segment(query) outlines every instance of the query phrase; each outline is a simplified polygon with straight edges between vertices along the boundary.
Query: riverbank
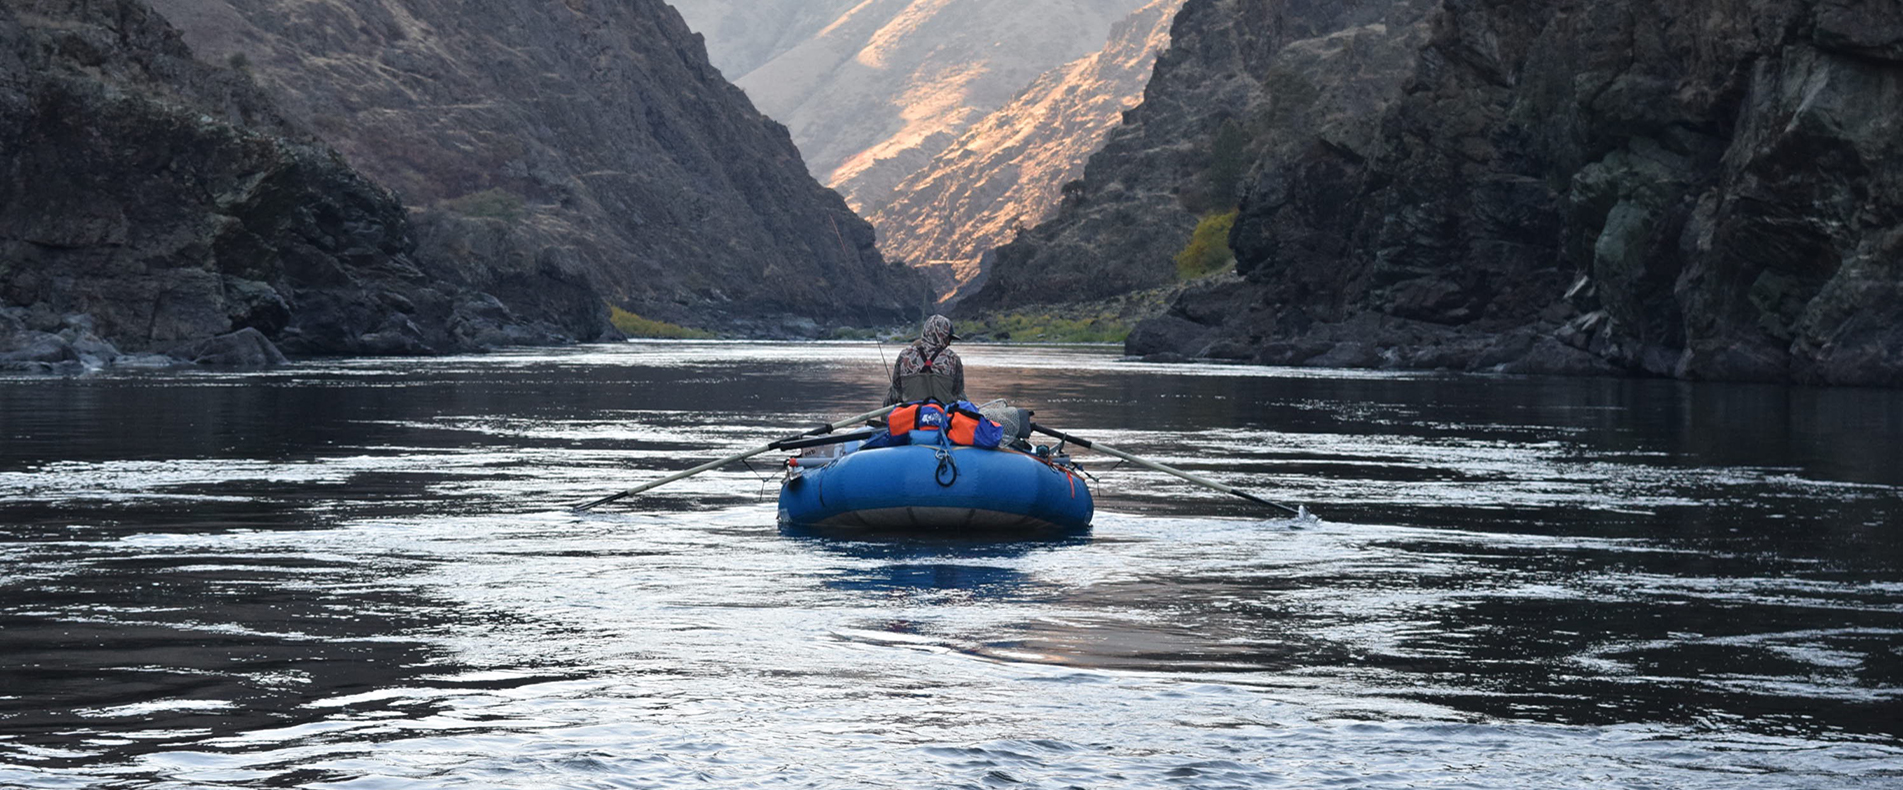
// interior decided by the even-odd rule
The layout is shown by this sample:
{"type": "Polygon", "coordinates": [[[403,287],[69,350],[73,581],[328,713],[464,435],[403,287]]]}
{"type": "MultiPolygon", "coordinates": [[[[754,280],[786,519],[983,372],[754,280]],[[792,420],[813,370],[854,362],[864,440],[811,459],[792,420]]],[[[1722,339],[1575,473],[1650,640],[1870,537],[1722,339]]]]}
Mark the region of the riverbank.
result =
{"type": "Polygon", "coordinates": [[[252,328],[170,347],[164,352],[126,352],[97,334],[94,319],[84,314],[34,321],[18,308],[0,311],[0,372],[70,375],[105,369],[150,369],[194,365],[252,368],[284,364],[289,360],[259,331],[252,328]]]}

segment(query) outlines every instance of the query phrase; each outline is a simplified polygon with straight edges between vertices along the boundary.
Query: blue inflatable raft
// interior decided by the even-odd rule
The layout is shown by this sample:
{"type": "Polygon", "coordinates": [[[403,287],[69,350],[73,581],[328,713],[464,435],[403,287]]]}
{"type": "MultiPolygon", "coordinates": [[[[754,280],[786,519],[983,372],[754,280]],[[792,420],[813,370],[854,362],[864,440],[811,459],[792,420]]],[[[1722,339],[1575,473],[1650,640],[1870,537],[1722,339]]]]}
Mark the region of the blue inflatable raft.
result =
{"type": "Polygon", "coordinates": [[[1052,460],[1017,451],[931,444],[859,449],[845,446],[835,455],[792,458],[779,500],[778,519],[783,528],[835,531],[884,531],[930,533],[935,535],[1068,533],[1088,529],[1095,507],[1083,476],[1062,457],[1052,460]]]}

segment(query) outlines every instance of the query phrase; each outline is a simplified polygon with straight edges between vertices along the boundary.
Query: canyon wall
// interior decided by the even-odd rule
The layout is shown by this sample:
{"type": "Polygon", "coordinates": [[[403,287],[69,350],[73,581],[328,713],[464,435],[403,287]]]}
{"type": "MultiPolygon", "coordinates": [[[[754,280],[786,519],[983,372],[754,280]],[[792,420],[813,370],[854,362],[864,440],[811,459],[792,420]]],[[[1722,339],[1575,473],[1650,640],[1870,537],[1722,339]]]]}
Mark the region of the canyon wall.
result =
{"type": "Polygon", "coordinates": [[[1179,0],[860,0],[856,2],[768,0],[674,0],[690,23],[706,35],[714,60],[767,114],[786,123],[816,176],[835,188],[877,228],[884,255],[924,270],[939,296],[967,293],[984,272],[987,250],[1046,215],[1123,109],[1136,103],[1179,0]]]}
{"type": "Polygon", "coordinates": [[[1182,0],[1153,0],[1113,26],[1104,48],[1045,73],[1002,107],[986,115],[893,188],[893,197],[868,218],[879,232],[882,250],[890,257],[903,260],[931,276],[935,290],[953,302],[983,285],[990,250],[1011,240],[1017,231],[1044,218],[1060,201],[1066,185],[1082,175],[1084,163],[1142,93],[1158,53],[1167,46],[1170,21],[1182,0]]]}
{"type": "Polygon", "coordinates": [[[446,261],[418,254],[418,237],[397,197],[351,169],[337,153],[287,117],[241,72],[197,62],[170,25],[141,3],[125,0],[16,2],[0,6],[0,283],[0,358],[14,369],[110,363],[123,352],[168,352],[185,359],[248,363],[280,359],[270,340],[293,354],[433,353],[503,344],[591,339],[609,332],[605,307],[581,285],[554,273],[517,272],[514,283],[542,294],[540,306],[506,306],[484,288],[498,284],[446,261]],[[221,346],[205,341],[241,333],[221,346]]]}
{"type": "Polygon", "coordinates": [[[1678,0],[1657,3],[1583,2],[1187,0],[1148,90],[1053,219],[1000,250],[989,284],[967,304],[979,308],[1068,301],[1169,284],[1180,278],[1174,259],[1200,221],[1229,214],[1235,271],[1190,282],[1165,315],[1139,326],[1126,345],[1132,353],[1283,364],[1574,373],[1625,372],[1707,379],[1903,385],[1902,167],[1896,107],[1903,106],[1903,16],[1894,5],[1792,0],[1678,0]]]}
{"type": "Polygon", "coordinates": [[[915,274],[880,257],[870,227],[809,175],[785,128],[763,115],[709,63],[700,38],[661,0],[534,2],[498,0],[153,0],[203,60],[241,65],[289,115],[340,151],[348,162],[416,208],[424,253],[481,265],[544,272],[587,283],[609,301],[651,318],[741,333],[808,333],[817,325],[880,323],[914,316],[924,289],[915,274]]]}

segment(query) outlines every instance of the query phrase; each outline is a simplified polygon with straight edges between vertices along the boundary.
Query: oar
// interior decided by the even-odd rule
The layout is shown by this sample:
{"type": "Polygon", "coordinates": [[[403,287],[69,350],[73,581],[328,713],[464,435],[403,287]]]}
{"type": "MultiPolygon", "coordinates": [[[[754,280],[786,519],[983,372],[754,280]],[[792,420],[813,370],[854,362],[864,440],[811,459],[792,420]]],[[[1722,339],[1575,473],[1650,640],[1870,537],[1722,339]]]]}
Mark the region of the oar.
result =
{"type": "Polygon", "coordinates": [[[870,439],[886,431],[882,428],[875,428],[840,434],[822,435],[809,438],[797,438],[783,439],[775,442],[775,449],[786,450],[795,450],[870,439]]]}
{"type": "Polygon", "coordinates": [[[1040,433],[1158,471],[1225,493],[1287,512],[1298,517],[1304,515],[1305,511],[1263,499],[1253,494],[1156,462],[1141,458],[1100,442],[1091,441],[1032,423],[1031,430],[1040,433]]]}
{"type": "Polygon", "coordinates": [[[573,512],[584,512],[601,505],[650,490],[654,488],[769,451],[786,448],[788,443],[798,441],[808,437],[824,435],[843,427],[885,416],[897,406],[889,406],[878,410],[817,427],[796,435],[785,437],[763,446],[706,463],[642,485],[583,504],[574,507],[573,512]]]}

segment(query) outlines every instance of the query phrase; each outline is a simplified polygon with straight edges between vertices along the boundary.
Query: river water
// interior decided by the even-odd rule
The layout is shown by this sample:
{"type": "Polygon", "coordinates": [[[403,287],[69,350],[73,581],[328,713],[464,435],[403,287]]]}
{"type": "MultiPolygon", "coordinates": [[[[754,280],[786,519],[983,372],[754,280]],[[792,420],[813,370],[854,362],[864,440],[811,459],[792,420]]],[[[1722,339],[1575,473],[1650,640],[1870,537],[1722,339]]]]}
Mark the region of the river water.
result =
{"type": "Polygon", "coordinates": [[[1089,535],[1039,543],[851,542],[781,535],[774,524],[775,458],[702,475],[585,516],[564,508],[802,427],[876,407],[887,349],[861,344],[638,342],[442,359],[317,362],[259,373],[159,372],[0,382],[0,787],[598,788],[645,787],[958,788],[1897,788],[1903,776],[1903,392],[1664,382],[1398,374],[1130,363],[1097,348],[964,347],[972,393],[1034,407],[1040,421],[1314,510],[1302,522],[1085,452],[1100,510],[1089,535]]]}

